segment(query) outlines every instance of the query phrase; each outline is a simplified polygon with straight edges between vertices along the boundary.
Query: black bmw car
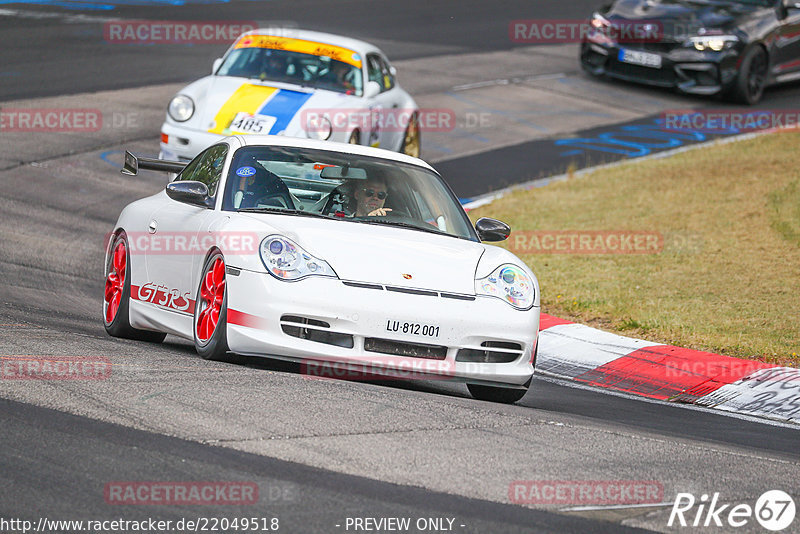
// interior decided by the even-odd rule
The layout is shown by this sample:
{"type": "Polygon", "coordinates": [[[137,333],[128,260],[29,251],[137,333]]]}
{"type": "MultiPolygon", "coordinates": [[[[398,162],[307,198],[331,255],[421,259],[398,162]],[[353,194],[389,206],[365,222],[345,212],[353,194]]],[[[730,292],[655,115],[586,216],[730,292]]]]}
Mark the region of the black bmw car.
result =
{"type": "Polygon", "coordinates": [[[580,58],[582,67],[593,75],[606,75],[616,78],[675,89],[687,93],[705,95],[723,95],[741,103],[752,104],[760,100],[765,86],[800,79],[800,0],[618,0],[595,12],[582,39],[580,58]]]}

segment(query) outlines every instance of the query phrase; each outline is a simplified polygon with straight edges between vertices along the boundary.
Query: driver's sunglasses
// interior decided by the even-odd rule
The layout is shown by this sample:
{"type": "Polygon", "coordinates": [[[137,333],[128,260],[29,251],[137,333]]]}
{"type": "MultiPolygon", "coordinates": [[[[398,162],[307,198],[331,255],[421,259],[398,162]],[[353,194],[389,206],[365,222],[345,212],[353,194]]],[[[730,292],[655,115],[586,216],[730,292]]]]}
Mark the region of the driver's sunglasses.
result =
{"type": "Polygon", "coordinates": [[[371,189],[365,189],[367,188],[363,189],[363,190],[367,197],[371,197],[376,196],[379,200],[383,200],[387,198],[388,194],[386,191],[382,191],[376,192],[375,190],[371,189]]]}

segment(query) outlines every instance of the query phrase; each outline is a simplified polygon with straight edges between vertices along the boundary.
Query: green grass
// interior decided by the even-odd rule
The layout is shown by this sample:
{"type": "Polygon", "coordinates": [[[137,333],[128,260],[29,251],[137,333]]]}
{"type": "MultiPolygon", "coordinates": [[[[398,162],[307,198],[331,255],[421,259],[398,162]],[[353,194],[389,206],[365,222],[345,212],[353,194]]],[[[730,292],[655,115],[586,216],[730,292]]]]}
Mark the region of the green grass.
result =
{"type": "MultiPolygon", "coordinates": [[[[535,271],[541,284],[543,312],[633,337],[797,367],[800,360],[800,134],[782,133],[686,152],[668,158],[630,163],[528,191],[518,191],[470,213],[473,220],[485,215],[511,223],[513,231],[640,231],[663,236],[663,249],[653,254],[516,253],[535,271]]],[[[502,246],[515,247],[514,233],[502,246]]]]}

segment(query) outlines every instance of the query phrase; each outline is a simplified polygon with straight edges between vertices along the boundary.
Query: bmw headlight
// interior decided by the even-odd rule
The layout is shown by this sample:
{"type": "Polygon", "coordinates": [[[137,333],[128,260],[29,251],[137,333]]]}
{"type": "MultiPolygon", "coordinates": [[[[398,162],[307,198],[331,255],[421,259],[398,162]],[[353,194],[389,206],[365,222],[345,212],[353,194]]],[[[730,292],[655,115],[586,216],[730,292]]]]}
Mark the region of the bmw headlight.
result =
{"type": "Polygon", "coordinates": [[[329,139],[332,133],[332,125],[330,121],[327,117],[321,117],[314,114],[310,114],[306,126],[306,131],[311,135],[309,136],[321,140],[325,140],[329,139]]]}
{"type": "Polygon", "coordinates": [[[267,270],[275,277],[282,280],[292,281],[315,275],[331,277],[338,277],[327,262],[311,255],[291,240],[283,236],[274,235],[266,237],[260,244],[260,257],[267,270]]]}
{"type": "Polygon", "coordinates": [[[535,286],[530,277],[519,267],[509,264],[500,266],[485,278],[476,279],[475,284],[476,294],[492,296],[504,300],[517,309],[526,310],[532,307],[535,297],[535,286]]]}
{"type": "Polygon", "coordinates": [[[609,21],[602,15],[598,12],[594,12],[591,19],[591,26],[598,30],[603,30],[607,29],[610,25],[610,21],[609,21]]]}
{"type": "Polygon", "coordinates": [[[185,95],[176,95],[170,102],[168,109],[169,116],[174,120],[178,122],[185,122],[191,118],[195,110],[194,103],[191,98],[185,95]]]}
{"type": "Polygon", "coordinates": [[[717,52],[729,48],[739,41],[738,37],[734,35],[704,35],[689,38],[684,44],[684,46],[693,47],[699,51],[704,51],[709,50],[717,52]]]}

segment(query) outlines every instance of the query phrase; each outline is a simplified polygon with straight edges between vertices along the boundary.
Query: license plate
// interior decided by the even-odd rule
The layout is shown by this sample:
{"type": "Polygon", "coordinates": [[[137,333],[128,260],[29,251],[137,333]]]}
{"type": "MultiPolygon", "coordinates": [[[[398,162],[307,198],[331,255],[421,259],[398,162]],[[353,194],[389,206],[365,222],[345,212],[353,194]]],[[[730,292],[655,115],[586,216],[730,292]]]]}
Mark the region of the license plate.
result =
{"type": "Polygon", "coordinates": [[[264,115],[254,115],[244,112],[239,112],[234,118],[229,127],[231,133],[267,134],[270,130],[276,121],[276,117],[264,115]]]}
{"type": "Polygon", "coordinates": [[[618,56],[619,61],[653,68],[661,68],[662,62],[662,57],[659,55],[634,50],[620,49],[618,56]]]}
{"type": "Polygon", "coordinates": [[[393,333],[399,333],[418,336],[422,337],[435,338],[439,337],[439,333],[440,327],[437,325],[403,321],[388,319],[386,326],[386,331],[393,333]]]}

